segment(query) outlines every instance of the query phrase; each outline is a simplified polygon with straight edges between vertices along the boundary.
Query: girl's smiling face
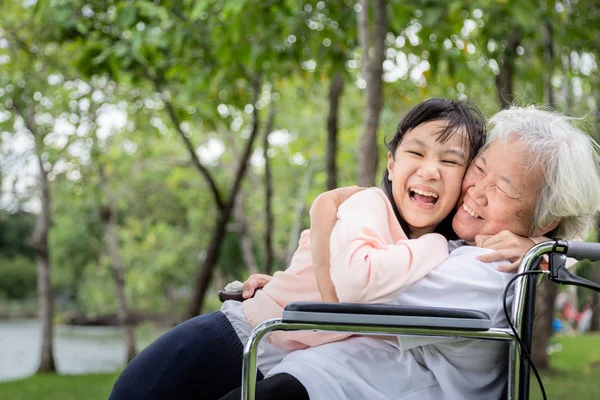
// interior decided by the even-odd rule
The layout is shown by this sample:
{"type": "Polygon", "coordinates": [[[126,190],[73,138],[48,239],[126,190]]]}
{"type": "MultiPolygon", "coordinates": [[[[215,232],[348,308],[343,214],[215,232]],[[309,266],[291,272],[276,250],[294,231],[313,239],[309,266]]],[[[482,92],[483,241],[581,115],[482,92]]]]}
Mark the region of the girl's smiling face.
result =
{"type": "Polygon", "coordinates": [[[411,238],[418,237],[426,233],[431,233],[441,221],[453,211],[460,196],[462,181],[467,167],[469,154],[465,145],[466,141],[464,132],[458,131],[442,144],[439,140],[439,134],[445,127],[447,121],[439,120],[424,123],[409,131],[403,137],[394,154],[388,153],[387,167],[388,171],[388,178],[391,182],[393,197],[401,217],[405,220],[410,230],[408,234],[411,238]]]}

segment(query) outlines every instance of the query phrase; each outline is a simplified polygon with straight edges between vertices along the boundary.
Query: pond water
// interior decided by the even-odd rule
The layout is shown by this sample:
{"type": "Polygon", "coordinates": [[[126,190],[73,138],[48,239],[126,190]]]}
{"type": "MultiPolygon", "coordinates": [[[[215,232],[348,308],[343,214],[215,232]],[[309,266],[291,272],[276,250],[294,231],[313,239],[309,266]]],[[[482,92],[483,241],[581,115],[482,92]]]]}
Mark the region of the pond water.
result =
{"type": "MultiPolygon", "coordinates": [[[[123,335],[119,327],[97,327],[65,326],[59,325],[55,327],[54,352],[55,360],[59,372],[63,374],[76,374],[106,372],[114,372],[125,365],[126,357],[123,335]]],[[[39,364],[41,345],[41,330],[38,320],[9,320],[0,322],[0,381],[25,377],[35,373],[39,364]]]]}

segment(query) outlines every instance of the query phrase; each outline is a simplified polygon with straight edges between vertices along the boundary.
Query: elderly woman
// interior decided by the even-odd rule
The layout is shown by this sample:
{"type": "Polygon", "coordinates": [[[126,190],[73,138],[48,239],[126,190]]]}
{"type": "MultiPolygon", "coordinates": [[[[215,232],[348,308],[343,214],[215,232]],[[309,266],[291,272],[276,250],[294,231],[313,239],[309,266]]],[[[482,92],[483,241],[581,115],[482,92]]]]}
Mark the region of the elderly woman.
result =
{"type": "MultiPolygon", "coordinates": [[[[502,308],[502,291],[512,275],[498,272],[501,262],[484,263],[477,258],[492,260],[505,256],[472,246],[478,235],[495,235],[507,230],[521,236],[537,237],[542,235],[567,238],[584,235],[591,225],[600,201],[600,170],[595,145],[590,138],[572,126],[566,117],[529,107],[501,111],[490,120],[491,129],[486,145],[470,166],[462,185],[462,195],[452,226],[462,241],[453,244],[457,247],[448,259],[425,277],[398,295],[395,304],[449,307],[478,309],[490,315],[496,327],[507,327],[502,308]]],[[[257,399],[458,399],[500,398],[505,382],[507,348],[505,343],[491,343],[468,339],[397,338],[393,342],[365,337],[355,337],[342,341],[291,353],[257,385],[257,399]]],[[[222,399],[239,399],[239,391],[233,391],[222,399]]],[[[320,283],[326,287],[330,282],[320,283]]]]}

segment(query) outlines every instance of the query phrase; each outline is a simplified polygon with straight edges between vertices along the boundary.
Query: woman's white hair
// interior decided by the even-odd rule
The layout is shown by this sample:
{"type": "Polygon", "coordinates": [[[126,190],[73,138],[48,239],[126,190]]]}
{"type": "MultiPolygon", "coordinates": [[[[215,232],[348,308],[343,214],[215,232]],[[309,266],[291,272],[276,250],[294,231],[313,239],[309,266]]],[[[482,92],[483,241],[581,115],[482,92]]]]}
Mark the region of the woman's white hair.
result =
{"type": "Polygon", "coordinates": [[[530,169],[543,169],[545,181],[538,189],[538,198],[531,224],[530,232],[537,232],[555,222],[560,221],[556,229],[550,232],[553,236],[568,239],[585,236],[593,225],[596,213],[600,204],[600,164],[597,152],[598,146],[591,138],[572,125],[569,118],[555,113],[530,107],[513,107],[499,112],[489,120],[490,127],[486,143],[481,151],[497,140],[507,144],[516,138],[520,139],[521,144],[528,153],[527,163],[530,169]]]}

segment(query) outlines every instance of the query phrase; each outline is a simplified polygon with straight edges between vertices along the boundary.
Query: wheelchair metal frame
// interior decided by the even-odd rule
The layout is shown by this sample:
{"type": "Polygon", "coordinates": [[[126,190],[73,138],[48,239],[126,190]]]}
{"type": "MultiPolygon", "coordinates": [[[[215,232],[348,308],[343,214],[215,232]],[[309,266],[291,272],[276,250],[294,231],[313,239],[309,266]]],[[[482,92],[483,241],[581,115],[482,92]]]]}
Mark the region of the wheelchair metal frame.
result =
{"type": "MultiPolygon", "coordinates": [[[[501,341],[509,341],[509,354],[508,381],[506,393],[506,398],[512,400],[516,399],[525,400],[529,398],[529,364],[527,358],[519,355],[519,346],[511,329],[507,328],[491,328],[487,330],[469,330],[407,326],[388,326],[368,324],[309,322],[287,322],[282,318],[276,318],[265,321],[254,328],[244,348],[242,376],[242,400],[255,400],[257,366],[256,361],[258,344],[265,335],[274,330],[291,331],[318,331],[341,332],[357,334],[423,336],[466,338],[501,341]]],[[[537,280],[537,276],[531,274],[518,279],[515,285],[515,295],[513,303],[511,320],[528,353],[531,353],[531,348],[535,306],[535,295],[537,280]]],[[[557,248],[557,241],[548,241],[536,245],[529,250],[523,258],[519,268],[519,272],[530,271],[538,268],[543,255],[560,253],[566,260],[561,248],[557,248]]]]}

